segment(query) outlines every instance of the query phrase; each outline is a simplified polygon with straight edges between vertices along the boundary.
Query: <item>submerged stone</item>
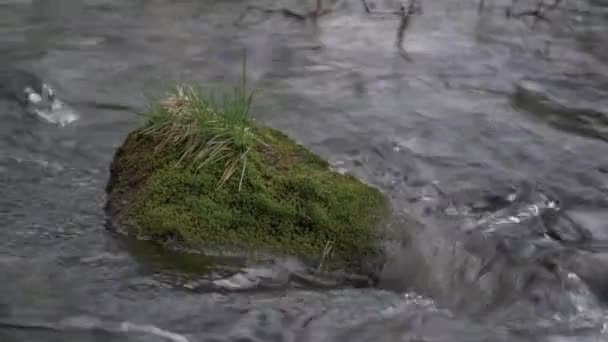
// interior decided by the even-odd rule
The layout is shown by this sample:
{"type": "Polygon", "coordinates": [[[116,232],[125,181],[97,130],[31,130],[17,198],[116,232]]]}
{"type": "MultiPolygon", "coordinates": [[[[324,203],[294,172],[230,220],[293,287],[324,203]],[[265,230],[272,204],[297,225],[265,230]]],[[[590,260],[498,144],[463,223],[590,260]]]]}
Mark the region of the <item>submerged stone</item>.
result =
{"type": "Polygon", "coordinates": [[[153,135],[143,133],[145,126],[129,134],[115,155],[107,188],[108,197],[106,209],[113,226],[129,234],[148,238],[161,243],[172,242],[213,255],[229,253],[240,255],[294,255],[315,266],[322,262],[329,269],[341,268],[348,271],[369,273],[381,258],[380,242],[389,212],[386,199],[378,190],[363,183],[351,175],[343,175],[331,170],[328,163],[279,131],[267,127],[251,124],[250,130],[255,136],[255,142],[247,155],[246,172],[240,170],[219,187],[218,182],[225,167],[225,162],[217,161],[197,169],[198,164],[179,161],[184,146],[177,144],[159,146],[159,139],[153,135]]]}

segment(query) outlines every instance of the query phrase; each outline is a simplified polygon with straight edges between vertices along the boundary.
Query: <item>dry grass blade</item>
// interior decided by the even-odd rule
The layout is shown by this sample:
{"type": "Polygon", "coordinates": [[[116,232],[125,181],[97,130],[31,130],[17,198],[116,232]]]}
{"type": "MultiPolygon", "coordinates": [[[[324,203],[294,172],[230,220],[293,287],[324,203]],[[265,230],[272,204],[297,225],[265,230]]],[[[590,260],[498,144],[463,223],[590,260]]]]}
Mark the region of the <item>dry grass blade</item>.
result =
{"type": "Polygon", "coordinates": [[[160,150],[169,145],[179,146],[182,150],[176,165],[189,161],[196,164],[195,170],[199,170],[212,163],[223,162],[225,168],[219,180],[219,186],[223,185],[236,171],[240,163],[243,163],[239,185],[239,191],[242,187],[246,166],[246,157],[252,145],[256,139],[250,129],[251,125],[250,111],[255,91],[247,91],[246,62],[246,53],[243,58],[241,79],[237,87],[231,92],[222,92],[219,97],[212,91],[205,92],[190,85],[182,84],[175,86],[168,98],[162,101],[148,113],[149,122],[147,127],[142,130],[143,134],[156,136],[158,143],[155,149],[160,150]]]}

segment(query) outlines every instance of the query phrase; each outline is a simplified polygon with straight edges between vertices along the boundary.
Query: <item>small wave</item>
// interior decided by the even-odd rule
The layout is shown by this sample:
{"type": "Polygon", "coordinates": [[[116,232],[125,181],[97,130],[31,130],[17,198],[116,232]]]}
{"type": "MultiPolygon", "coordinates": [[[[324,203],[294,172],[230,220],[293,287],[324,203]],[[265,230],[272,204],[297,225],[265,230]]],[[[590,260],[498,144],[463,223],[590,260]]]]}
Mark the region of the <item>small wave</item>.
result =
{"type": "Polygon", "coordinates": [[[38,166],[44,169],[56,172],[60,172],[65,170],[65,166],[60,163],[56,161],[50,161],[45,159],[31,158],[27,158],[16,156],[9,155],[5,156],[0,154],[0,159],[6,160],[12,163],[23,164],[29,164],[38,166]]]}
{"type": "Polygon", "coordinates": [[[64,319],[58,322],[9,320],[0,320],[0,329],[35,330],[47,330],[61,332],[99,330],[111,333],[142,333],[156,336],[172,342],[190,342],[186,337],[180,334],[163,329],[153,325],[141,324],[137,324],[127,321],[118,323],[110,322],[106,322],[98,318],[90,316],[77,316],[64,319]]]}
{"type": "Polygon", "coordinates": [[[157,327],[153,325],[141,325],[135,324],[128,322],[123,322],[120,327],[122,331],[127,332],[135,331],[154,335],[165,338],[172,341],[177,342],[190,342],[187,338],[182,335],[166,330],[157,327]]]}

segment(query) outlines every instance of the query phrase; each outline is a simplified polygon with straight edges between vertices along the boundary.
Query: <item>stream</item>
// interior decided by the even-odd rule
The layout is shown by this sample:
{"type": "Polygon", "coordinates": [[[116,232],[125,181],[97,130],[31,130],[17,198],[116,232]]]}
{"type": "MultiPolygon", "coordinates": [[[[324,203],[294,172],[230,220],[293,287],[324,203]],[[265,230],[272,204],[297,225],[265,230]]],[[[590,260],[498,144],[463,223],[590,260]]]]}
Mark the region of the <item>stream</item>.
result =
{"type": "MultiPolygon", "coordinates": [[[[531,17],[505,17],[510,0],[488,0],[481,15],[476,0],[424,0],[422,13],[413,17],[403,42],[404,54],[395,45],[398,16],[366,14],[360,0],[327,1],[335,10],[313,22],[247,7],[288,8],[303,13],[314,8],[314,1],[174,0],[0,0],[0,342],[197,342],[350,341],[451,342],[500,341],[585,342],[608,341],[608,25],[608,2],[601,0],[568,0],[535,25],[531,17]],[[297,141],[329,160],[337,170],[351,173],[382,190],[390,200],[394,213],[386,249],[387,258],[375,287],[327,284],[292,276],[304,268],[296,259],[279,259],[260,264],[250,263],[232,272],[206,272],[200,256],[167,251],[144,241],[134,241],[108,229],[104,211],[106,183],[113,154],[129,132],[141,125],[149,96],[160,96],[175,81],[191,81],[206,85],[237,82],[244,48],[247,52],[250,83],[261,90],[252,109],[256,120],[286,132],[297,141]],[[20,90],[28,74],[52,86],[68,121],[44,119],[25,109],[12,95],[20,90]]],[[[368,0],[375,10],[398,10],[398,0],[368,0]]],[[[522,11],[534,5],[532,0],[519,0],[522,11]]]]}

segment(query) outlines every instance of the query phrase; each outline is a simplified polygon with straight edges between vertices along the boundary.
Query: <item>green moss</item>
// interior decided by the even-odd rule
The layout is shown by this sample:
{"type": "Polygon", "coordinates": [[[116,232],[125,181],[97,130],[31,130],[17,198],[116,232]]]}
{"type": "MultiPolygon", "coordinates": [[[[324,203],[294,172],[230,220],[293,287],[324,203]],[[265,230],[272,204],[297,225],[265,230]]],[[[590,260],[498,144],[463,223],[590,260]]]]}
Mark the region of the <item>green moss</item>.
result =
{"type": "Polygon", "coordinates": [[[380,192],[350,176],[331,171],[327,162],[295,143],[282,133],[269,128],[255,127],[257,142],[248,154],[247,170],[240,185],[240,177],[231,177],[221,188],[217,183],[225,167],[223,162],[210,163],[198,170],[192,165],[185,163],[175,164],[180,157],[180,146],[168,146],[155,150],[157,143],[153,137],[140,134],[141,130],[131,133],[118,152],[112,166],[112,176],[108,190],[112,201],[123,201],[124,208],[114,210],[138,233],[160,240],[175,239],[192,247],[225,246],[249,249],[261,248],[270,252],[294,254],[312,262],[318,262],[327,243],[333,241],[332,264],[356,266],[364,260],[378,255],[378,244],[382,234],[382,224],[387,215],[387,204],[380,192]]]}
{"type": "Polygon", "coordinates": [[[379,242],[382,237],[384,221],[388,215],[388,204],[380,192],[349,175],[344,175],[331,171],[328,163],[279,131],[254,124],[248,116],[253,93],[246,91],[244,75],[241,84],[231,93],[225,93],[218,99],[189,86],[178,86],[170,97],[150,109],[147,124],[129,135],[116,154],[111,167],[111,175],[107,189],[108,195],[107,210],[113,223],[126,227],[128,231],[160,241],[174,241],[199,249],[255,251],[295,255],[318,264],[328,245],[332,248],[328,266],[359,270],[379,255],[379,242]]]}

